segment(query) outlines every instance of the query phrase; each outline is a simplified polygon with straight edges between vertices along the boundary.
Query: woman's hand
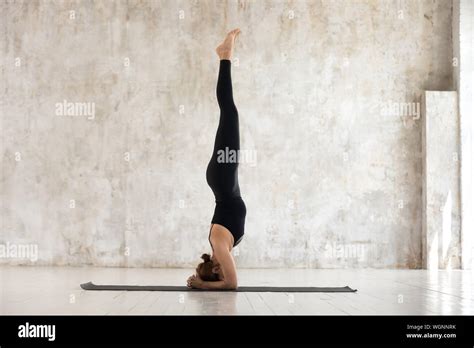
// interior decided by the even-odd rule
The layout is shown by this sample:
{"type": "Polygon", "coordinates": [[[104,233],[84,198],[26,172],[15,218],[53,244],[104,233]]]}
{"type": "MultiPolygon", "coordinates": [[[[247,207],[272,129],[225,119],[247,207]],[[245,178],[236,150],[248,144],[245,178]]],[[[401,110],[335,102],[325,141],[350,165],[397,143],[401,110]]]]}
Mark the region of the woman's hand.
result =
{"type": "Polygon", "coordinates": [[[202,279],[198,278],[200,277],[196,275],[193,275],[189,277],[187,281],[187,286],[191,288],[199,288],[201,287],[203,283],[202,279]]]}

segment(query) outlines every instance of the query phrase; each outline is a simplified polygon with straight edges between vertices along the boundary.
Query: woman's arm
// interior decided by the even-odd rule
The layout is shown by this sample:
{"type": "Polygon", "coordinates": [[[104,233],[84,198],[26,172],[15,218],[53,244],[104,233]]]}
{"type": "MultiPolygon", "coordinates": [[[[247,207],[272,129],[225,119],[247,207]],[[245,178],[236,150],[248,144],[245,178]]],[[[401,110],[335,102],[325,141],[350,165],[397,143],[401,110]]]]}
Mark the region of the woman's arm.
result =
{"type": "Polygon", "coordinates": [[[188,285],[195,288],[208,289],[237,289],[238,285],[236,268],[234,260],[230,251],[224,246],[222,246],[222,243],[214,243],[214,256],[218,261],[223,274],[223,280],[215,281],[202,281],[199,277],[195,276],[191,276],[188,280],[188,285]]]}
{"type": "Polygon", "coordinates": [[[224,288],[229,289],[235,289],[238,287],[237,274],[235,263],[232,255],[228,247],[226,247],[224,243],[214,243],[214,256],[218,261],[221,270],[223,275],[223,282],[225,283],[224,288]]]}
{"type": "Polygon", "coordinates": [[[223,280],[215,281],[204,281],[194,274],[193,276],[189,277],[188,280],[188,287],[196,288],[198,289],[219,290],[234,290],[238,287],[236,287],[231,286],[223,280]]]}

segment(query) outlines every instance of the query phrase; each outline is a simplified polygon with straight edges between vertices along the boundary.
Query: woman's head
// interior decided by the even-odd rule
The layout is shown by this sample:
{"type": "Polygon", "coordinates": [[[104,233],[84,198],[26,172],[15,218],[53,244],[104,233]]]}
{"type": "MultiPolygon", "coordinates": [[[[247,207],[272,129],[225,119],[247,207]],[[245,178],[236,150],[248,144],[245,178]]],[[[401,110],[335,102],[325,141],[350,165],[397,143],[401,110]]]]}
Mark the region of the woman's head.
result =
{"type": "Polygon", "coordinates": [[[221,280],[221,272],[220,267],[218,263],[212,260],[209,254],[202,254],[201,258],[204,260],[197,266],[196,271],[198,275],[202,280],[207,281],[216,281],[221,280]]]}

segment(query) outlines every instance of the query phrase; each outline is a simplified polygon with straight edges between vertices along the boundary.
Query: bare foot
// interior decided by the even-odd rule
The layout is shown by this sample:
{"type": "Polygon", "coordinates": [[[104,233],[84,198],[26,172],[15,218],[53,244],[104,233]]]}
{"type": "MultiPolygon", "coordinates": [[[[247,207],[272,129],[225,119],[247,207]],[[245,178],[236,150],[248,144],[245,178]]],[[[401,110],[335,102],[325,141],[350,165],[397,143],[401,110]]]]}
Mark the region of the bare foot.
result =
{"type": "Polygon", "coordinates": [[[240,33],[240,29],[236,28],[228,33],[226,37],[222,43],[216,48],[216,52],[220,59],[224,59],[231,60],[231,59],[233,52],[234,47],[235,39],[240,33]]]}

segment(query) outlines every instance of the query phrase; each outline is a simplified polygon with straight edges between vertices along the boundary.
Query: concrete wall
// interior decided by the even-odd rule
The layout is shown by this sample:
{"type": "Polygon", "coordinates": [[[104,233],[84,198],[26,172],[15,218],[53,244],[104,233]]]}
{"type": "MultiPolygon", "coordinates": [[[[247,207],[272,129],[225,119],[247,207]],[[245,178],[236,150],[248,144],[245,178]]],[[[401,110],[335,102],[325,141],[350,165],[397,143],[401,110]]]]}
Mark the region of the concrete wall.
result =
{"type": "Polygon", "coordinates": [[[214,201],[205,179],[205,169],[211,153],[218,117],[215,89],[218,63],[213,50],[226,31],[238,25],[243,30],[236,49],[233,71],[235,100],[241,117],[241,149],[257,152],[257,161],[241,164],[241,188],[248,210],[245,239],[234,252],[239,267],[348,267],[421,268],[422,179],[420,105],[422,90],[448,90],[452,86],[451,1],[168,1],[8,1],[1,4],[2,137],[1,160],[1,243],[12,250],[21,246],[37,245],[37,260],[16,257],[0,258],[1,263],[28,264],[135,266],[194,266],[202,252],[210,250],[207,239],[214,201]],[[61,108],[64,102],[88,103],[89,109],[61,108]]]}
{"type": "Polygon", "coordinates": [[[461,232],[460,187],[459,148],[460,144],[459,137],[459,123],[457,97],[457,92],[426,91],[423,97],[422,118],[423,122],[422,137],[423,159],[423,207],[422,232],[423,268],[432,269],[444,269],[461,268],[461,232]]]}
{"type": "Polygon", "coordinates": [[[474,54],[473,50],[474,44],[473,24],[474,18],[474,2],[470,0],[455,0],[453,3],[453,72],[454,87],[458,92],[458,103],[460,122],[460,135],[461,169],[460,181],[461,189],[462,231],[461,237],[462,243],[462,268],[467,269],[474,269],[474,239],[473,235],[474,225],[474,183],[473,179],[474,173],[474,143],[473,139],[474,131],[473,109],[474,91],[474,54]]]}

